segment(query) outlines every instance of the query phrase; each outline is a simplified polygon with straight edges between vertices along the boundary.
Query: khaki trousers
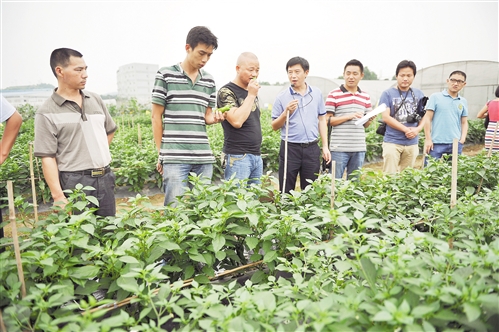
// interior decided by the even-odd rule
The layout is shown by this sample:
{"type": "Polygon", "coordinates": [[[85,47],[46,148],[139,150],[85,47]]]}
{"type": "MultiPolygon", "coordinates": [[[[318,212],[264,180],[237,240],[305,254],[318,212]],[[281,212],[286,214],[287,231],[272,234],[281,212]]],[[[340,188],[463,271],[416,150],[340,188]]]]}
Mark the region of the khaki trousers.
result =
{"type": "Polygon", "coordinates": [[[383,172],[388,174],[392,174],[397,173],[402,171],[408,167],[414,167],[415,162],[417,157],[419,153],[419,148],[417,144],[408,146],[391,143],[383,142],[382,149],[383,147],[383,158],[384,162],[383,167],[383,172]]]}

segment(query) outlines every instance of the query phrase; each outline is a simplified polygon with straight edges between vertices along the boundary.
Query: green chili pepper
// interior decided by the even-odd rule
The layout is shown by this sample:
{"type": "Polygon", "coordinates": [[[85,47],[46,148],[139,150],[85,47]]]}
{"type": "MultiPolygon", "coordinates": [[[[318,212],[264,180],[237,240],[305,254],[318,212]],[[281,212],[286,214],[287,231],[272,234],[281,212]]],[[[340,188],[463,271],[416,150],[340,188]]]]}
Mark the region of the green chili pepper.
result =
{"type": "Polygon", "coordinates": [[[233,105],[231,104],[229,104],[221,108],[216,109],[216,110],[221,112],[222,113],[223,113],[230,110],[231,109],[233,105]]]}

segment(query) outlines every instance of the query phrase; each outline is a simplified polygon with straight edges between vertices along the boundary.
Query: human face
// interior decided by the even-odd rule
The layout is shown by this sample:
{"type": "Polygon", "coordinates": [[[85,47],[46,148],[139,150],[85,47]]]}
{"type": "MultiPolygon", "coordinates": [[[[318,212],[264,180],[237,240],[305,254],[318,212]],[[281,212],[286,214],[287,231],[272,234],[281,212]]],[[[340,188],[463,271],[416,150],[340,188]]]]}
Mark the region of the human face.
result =
{"type": "Polygon", "coordinates": [[[308,70],[306,71],[305,72],[300,64],[297,64],[292,66],[288,67],[288,77],[289,81],[294,88],[300,88],[304,86],[305,80],[308,75],[308,70]]]}
{"type": "Polygon", "coordinates": [[[357,90],[357,87],[359,82],[364,76],[364,75],[361,71],[359,66],[350,65],[345,68],[345,69],[344,73],[345,85],[348,90],[357,90]]]}
{"type": "Polygon", "coordinates": [[[398,74],[396,78],[399,89],[403,91],[408,91],[415,77],[412,68],[408,67],[407,67],[400,69],[398,74]]]}
{"type": "Polygon", "coordinates": [[[194,69],[200,69],[204,67],[210,58],[214,51],[214,47],[212,45],[208,45],[204,43],[200,43],[193,49],[188,43],[186,46],[187,56],[186,58],[188,65],[194,69]]]}
{"type": "Polygon", "coordinates": [[[459,91],[466,85],[465,77],[460,74],[453,74],[448,80],[447,78],[448,90],[449,94],[456,95],[460,92],[459,91]]]}
{"type": "Polygon", "coordinates": [[[69,63],[66,67],[58,66],[56,68],[56,72],[58,75],[59,81],[63,87],[76,90],[80,90],[85,88],[87,78],[88,78],[87,70],[87,66],[83,58],[79,57],[75,57],[71,56],[69,59],[69,63]]]}
{"type": "Polygon", "coordinates": [[[254,59],[249,59],[240,64],[240,65],[236,66],[236,70],[238,74],[238,78],[242,84],[247,86],[251,80],[251,79],[255,78],[256,79],[258,77],[259,73],[259,64],[258,60],[254,59]]]}

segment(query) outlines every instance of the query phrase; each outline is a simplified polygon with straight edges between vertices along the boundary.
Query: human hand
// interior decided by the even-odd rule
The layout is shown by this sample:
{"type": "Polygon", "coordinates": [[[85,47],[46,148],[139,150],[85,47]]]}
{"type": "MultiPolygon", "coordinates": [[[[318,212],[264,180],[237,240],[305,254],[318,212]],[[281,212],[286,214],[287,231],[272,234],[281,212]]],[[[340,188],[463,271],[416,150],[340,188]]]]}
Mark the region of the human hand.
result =
{"type": "Polygon", "coordinates": [[[326,162],[326,164],[329,164],[331,161],[331,154],[329,149],[326,145],[325,147],[322,147],[322,154],[323,158],[326,162]]]}
{"type": "Polygon", "coordinates": [[[219,123],[225,120],[226,114],[224,114],[228,112],[223,113],[217,110],[214,110],[213,112],[212,110],[213,120],[212,124],[219,123]]]}
{"type": "Polygon", "coordinates": [[[413,127],[409,128],[408,129],[405,133],[406,138],[411,139],[415,138],[418,135],[419,131],[417,128],[411,128],[413,127]]]}
{"type": "Polygon", "coordinates": [[[431,139],[432,138],[428,138],[426,139],[425,140],[424,147],[423,151],[427,154],[429,154],[430,150],[433,150],[433,143],[431,139]]]}
{"type": "Polygon", "coordinates": [[[258,93],[259,88],[260,90],[260,86],[259,84],[256,80],[256,77],[255,77],[251,79],[248,85],[247,91],[248,89],[248,95],[252,95],[256,96],[258,93]]]}
{"type": "Polygon", "coordinates": [[[53,206],[56,207],[60,207],[58,208],[64,209],[65,207],[68,203],[68,201],[64,194],[56,196],[53,197],[54,202],[53,206]]]}
{"type": "Polygon", "coordinates": [[[356,113],[352,113],[348,116],[350,116],[350,120],[352,120],[359,119],[363,117],[363,113],[359,112],[354,112],[356,113]]]}
{"type": "Polygon", "coordinates": [[[298,100],[291,100],[286,107],[286,111],[288,111],[290,115],[294,113],[298,107],[298,100]]]}
{"type": "Polygon", "coordinates": [[[163,164],[158,161],[156,167],[156,169],[162,176],[163,172],[163,164]]]}

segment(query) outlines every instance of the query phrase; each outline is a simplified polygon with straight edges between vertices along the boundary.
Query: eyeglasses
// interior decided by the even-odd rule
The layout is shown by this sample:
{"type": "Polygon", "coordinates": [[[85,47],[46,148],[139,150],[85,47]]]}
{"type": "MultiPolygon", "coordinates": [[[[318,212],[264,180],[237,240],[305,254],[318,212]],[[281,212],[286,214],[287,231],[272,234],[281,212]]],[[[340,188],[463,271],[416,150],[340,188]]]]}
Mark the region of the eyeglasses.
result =
{"type": "Polygon", "coordinates": [[[459,80],[451,78],[451,79],[448,80],[452,83],[463,84],[466,82],[462,80],[459,80]]]}

